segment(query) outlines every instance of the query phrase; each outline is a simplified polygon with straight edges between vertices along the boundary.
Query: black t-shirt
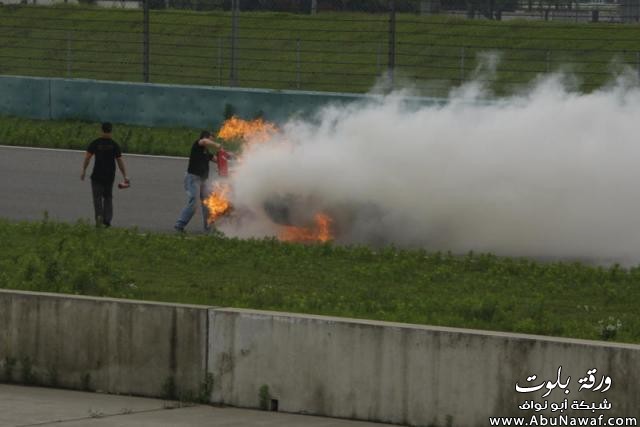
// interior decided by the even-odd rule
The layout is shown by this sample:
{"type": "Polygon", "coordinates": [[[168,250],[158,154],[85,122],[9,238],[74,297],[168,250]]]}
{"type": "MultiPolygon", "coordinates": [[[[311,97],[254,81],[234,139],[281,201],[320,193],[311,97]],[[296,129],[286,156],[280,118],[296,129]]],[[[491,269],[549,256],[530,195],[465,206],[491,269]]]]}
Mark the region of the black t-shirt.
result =
{"type": "Polygon", "coordinates": [[[107,138],[98,138],[90,143],[86,151],[96,156],[95,159],[93,171],[91,177],[92,180],[107,184],[113,183],[115,176],[115,159],[121,157],[121,151],[119,145],[111,139],[107,138]]]}
{"type": "Polygon", "coordinates": [[[193,144],[191,150],[189,161],[188,169],[188,173],[199,176],[203,179],[207,179],[209,174],[209,162],[213,156],[207,152],[206,147],[198,144],[199,140],[196,140],[193,144]]]}

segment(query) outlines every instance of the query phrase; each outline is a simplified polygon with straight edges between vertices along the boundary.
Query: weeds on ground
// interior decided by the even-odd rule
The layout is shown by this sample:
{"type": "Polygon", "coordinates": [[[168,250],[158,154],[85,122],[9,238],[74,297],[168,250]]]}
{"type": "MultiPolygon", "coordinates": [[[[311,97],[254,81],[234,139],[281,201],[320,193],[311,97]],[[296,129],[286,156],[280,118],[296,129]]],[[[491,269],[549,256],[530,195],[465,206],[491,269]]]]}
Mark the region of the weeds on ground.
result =
{"type": "MultiPolygon", "coordinates": [[[[330,244],[308,245],[284,243],[272,239],[243,240],[206,236],[183,236],[160,233],[139,233],[134,229],[99,229],[83,223],[73,225],[44,221],[37,223],[15,223],[0,219],[0,287],[15,289],[283,311],[380,320],[626,342],[640,343],[640,316],[637,311],[640,300],[640,267],[591,266],[576,262],[537,262],[529,259],[509,258],[471,252],[466,255],[392,248],[347,247],[330,244]]],[[[11,364],[5,363],[5,375],[17,376],[11,364]]]]}

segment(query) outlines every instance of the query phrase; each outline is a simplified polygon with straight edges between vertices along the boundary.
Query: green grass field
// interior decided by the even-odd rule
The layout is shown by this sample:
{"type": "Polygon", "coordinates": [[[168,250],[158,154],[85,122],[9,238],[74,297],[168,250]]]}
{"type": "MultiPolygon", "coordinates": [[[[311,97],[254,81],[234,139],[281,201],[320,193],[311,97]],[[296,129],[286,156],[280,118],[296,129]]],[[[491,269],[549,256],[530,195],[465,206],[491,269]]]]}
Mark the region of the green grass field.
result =
{"type": "MultiPolygon", "coordinates": [[[[0,116],[0,145],[25,146],[85,150],[89,142],[99,136],[99,124],[79,121],[59,121],[39,120],[0,116]]],[[[114,129],[114,138],[121,146],[124,153],[182,156],[188,156],[192,142],[199,136],[200,129],[176,128],[154,128],[119,124],[115,124],[114,129]]],[[[237,151],[239,141],[226,141],[225,144],[230,151],[237,151]]]]}
{"type": "Polygon", "coordinates": [[[640,299],[640,268],[623,269],[618,266],[603,268],[571,263],[540,263],[524,259],[500,258],[485,254],[469,254],[464,256],[389,248],[377,250],[361,247],[341,247],[328,244],[307,246],[267,240],[240,240],[201,236],[182,236],[170,234],[140,234],[134,230],[98,229],[85,224],[17,223],[0,220],[0,288],[68,293],[309,313],[414,323],[530,333],[558,336],[640,343],[640,320],[637,309],[640,299]]]}
{"type": "MultiPolygon", "coordinates": [[[[633,69],[637,68],[640,49],[640,27],[636,25],[606,24],[582,24],[529,21],[486,21],[401,14],[397,16],[396,73],[398,81],[427,90],[433,94],[442,94],[453,85],[474,77],[487,81],[498,93],[510,91],[544,72],[562,70],[575,73],[582,82],[581,90],[590,90],[609,80],[612,73],[627,64],[633,69]],[[475,73],[480,58],[492,53],[500,60],[495,76],[475,73]]],[[[360,13],[321,13],[316,16],[268,12],[241,12],[237,55],[239,86],[251,87],[357,92],[368,91],[386,69],[388,54],[388,16],[360,13]]],[[[110,80],[142,81],[142,14],[140,10],[106,9],[66,6],[47,7],[23,6],[2,6],[0,10],[0,74],[91,78],[110,80]]],[[[229,13],[152,10],[150,21],[150,82],[212,85],[229,85],[231,19],[229,13]]]]}

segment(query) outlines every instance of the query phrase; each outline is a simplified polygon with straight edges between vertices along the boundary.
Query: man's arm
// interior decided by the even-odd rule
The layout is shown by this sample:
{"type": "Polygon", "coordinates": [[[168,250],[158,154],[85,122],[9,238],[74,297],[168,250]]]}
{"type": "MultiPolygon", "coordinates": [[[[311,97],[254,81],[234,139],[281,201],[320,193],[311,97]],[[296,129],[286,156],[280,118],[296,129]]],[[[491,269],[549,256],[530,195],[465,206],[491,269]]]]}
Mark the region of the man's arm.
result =
{"type": "Polygon", "coordinates": [[[199,145],[217,149],[221,148],[221,144],[216,142],[213,140],[209,138],[203,138],[198,141],[199,145]]]}
{"type": "Polygon", "coordinates": [[[125,181],[129,181],[129,179],[127,175],[126,170],[125,164],[122,158],[121,157],[117,157],[116,160],[119,168],[125,181]]]}
{"type": "Polygon", "coordinates": [[[85,178],[86,170],[90,162],[90,160],[93,155],[92,153],[86,151],[85,156],[83,163],[81,175],[81,180],[84,180],[85,178]]]}

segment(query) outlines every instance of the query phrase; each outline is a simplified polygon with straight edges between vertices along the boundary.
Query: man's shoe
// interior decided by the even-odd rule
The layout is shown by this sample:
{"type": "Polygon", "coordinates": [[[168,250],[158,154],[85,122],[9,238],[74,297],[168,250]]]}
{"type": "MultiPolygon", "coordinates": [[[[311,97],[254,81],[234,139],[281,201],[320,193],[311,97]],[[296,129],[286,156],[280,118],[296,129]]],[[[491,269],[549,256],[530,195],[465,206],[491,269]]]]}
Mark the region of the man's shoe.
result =
{"type": "Polygon", "coordinates": [[[178,226],[174,226],[174,230],[178,233],[185,233],[185,232],[184,228],[178,226]]]}

